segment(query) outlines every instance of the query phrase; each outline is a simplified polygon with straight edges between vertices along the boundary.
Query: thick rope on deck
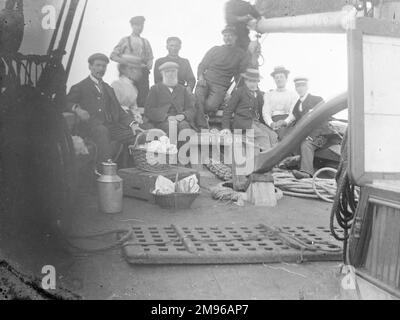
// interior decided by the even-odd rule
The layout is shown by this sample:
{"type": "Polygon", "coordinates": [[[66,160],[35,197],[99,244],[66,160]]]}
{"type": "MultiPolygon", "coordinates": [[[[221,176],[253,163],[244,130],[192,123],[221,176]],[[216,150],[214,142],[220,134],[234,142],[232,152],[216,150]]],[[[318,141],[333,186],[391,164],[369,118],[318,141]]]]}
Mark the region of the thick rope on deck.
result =
{"type": "Polygon", "coordinates": [[[321,179],[317,177],[322,173],[325,172],[337,173],[337,170],[330,168],[324,168],[318,171],[317,171],[313,178],[299,180],[294,177],[293,174],[287,171],[282,171],[274,172],[273,175],[275,182],[275,186],[280,189],[281,189],[284,195],[313,199],[320,199],[329,203],[333,203],[336,193],[337,187],[335,179],[321,179]]]}

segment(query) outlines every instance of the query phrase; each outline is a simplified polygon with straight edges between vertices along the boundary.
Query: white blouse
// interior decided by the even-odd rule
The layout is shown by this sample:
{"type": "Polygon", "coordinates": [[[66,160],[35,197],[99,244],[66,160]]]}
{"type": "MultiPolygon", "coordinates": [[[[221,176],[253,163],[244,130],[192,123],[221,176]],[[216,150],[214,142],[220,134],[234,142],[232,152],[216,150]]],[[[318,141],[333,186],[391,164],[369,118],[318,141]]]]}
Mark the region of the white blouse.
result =
{"type": "Polygon", "coordinates": [[[140,123],[141,121],[141,116],[137,104],[138,91],[136,87],[132,81],[128,78],[122,75],[119,80],[113,82],[111,86],[112,86],[115,92],[117,98],[122,108],[127,112],[131,112],[135,118],[136,121],[140,123]]]}
{"type": "Polygon", "coordinates": [[[295,119],[292,112],[299,98],[298,94],[292,91],[286,90],[274,90],[269,92],[265,94],[264,99],[263,114],[264,120],[270,127],[273,122],[272,117],[279,115],[289,115],[289,117],[285,120],[288,124],[292,123],[295,119]]]}

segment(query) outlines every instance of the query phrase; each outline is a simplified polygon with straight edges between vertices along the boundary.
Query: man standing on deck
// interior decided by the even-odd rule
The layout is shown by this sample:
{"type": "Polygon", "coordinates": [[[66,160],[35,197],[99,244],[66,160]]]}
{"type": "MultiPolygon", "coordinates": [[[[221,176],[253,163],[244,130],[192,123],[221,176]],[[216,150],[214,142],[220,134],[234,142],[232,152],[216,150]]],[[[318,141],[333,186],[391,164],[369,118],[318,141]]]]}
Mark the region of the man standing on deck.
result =
{"type": "Polygon", "coordinates": [[[171,37],[167,39],[167,44],[168,56],[159,59],[155,62],[154,71],[154,80],[155,84],[162,82],[163,78],[161,73],[159,69],[161,65],[167,62],[173,62],[179,64],[178,78],[178,82],[182,85],[187,88],[188,92],[192,93],[195,87],[196,83],[196,79],[192,70],[189,60],[178,56],[182,46],[182,41],[177,37],[171,37]]]}
{"type": "Polygon", "coordinates": [[[295,119],[292,112],[295,105],[298,100],[298,96],[295,92],[291,91],[286,88],[289,72],[284,66],[277,66],[271,74],[278,88],[265,94],[264,98],[263,115],[264,121],[273,131],[270,136],[273,144],[274,145],[283,138],[286,132],[286,128],[295,121],[295,119]]]}
{"type": "Polygon", "coordinates": [[[236,45],[237,38],[235,28],[231,27],[226,27],[222,32],[225,45],[220,46],[216,46],[209,50],[198,67],[198,82],[196,90],[196,108],[197,110],[196,123],[199,128],[208,129],[207,114],[215,114],[223,103],[228,90],[234,77],[238,83],[240,74],[245,72],[249,64],[249,57],[246,51],[236,45]]]}
{"type": "Polygon", "coordinates": [[[146,39],[141,37],[144,28],[145,18],[142,16],[132,17],[130,21],[132,29],[132,35],[123,38],[114,49],[110,58],[117,63],[124,63],[123,55],[130,55],[140,57],[142,61],[142,76],[137,85],[138,93],[137,103],[139,108],[143,108],[149,91],[149,75],[153,65],[154,58],[150,42],[146,39]]]}

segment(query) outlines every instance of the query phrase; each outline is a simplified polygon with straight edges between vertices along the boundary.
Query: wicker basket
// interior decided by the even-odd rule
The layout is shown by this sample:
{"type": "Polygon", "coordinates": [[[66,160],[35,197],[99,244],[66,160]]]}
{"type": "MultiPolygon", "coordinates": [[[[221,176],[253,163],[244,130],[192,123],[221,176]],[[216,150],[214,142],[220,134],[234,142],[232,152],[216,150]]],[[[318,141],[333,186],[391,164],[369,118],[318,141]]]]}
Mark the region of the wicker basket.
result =
{"type": "Polygon", "coordinates": [[[190,209],[192,204],[197,198],[200,194],[201,193],[172,193],[174,194],[162,195],[154,195],[156,204],[157,204],[161,207],[167,209],[172,209],[179,210],[190,209]]]}
{"type": "Polygon", "coordinates": [[[158,157],[162,154],[158,153],[150,153],[145,149],[139,147],[139,141],[146,142],[148,134],[154,132],[161,134],[163,136],[167,136],[162,130],[154,129],[150,130],[141,132],[137,135],[136,140],[134,145],[129,147],[130,153],[133,158],[134,164],[137,168],[148,172],[159,173],[167,171],[170,167],[170,163],[176,163],[176,154],[163,154],[162,159],[166,159],[166,163],[162,163],[152,164],[148,162],[148,155],[158,157]]]}

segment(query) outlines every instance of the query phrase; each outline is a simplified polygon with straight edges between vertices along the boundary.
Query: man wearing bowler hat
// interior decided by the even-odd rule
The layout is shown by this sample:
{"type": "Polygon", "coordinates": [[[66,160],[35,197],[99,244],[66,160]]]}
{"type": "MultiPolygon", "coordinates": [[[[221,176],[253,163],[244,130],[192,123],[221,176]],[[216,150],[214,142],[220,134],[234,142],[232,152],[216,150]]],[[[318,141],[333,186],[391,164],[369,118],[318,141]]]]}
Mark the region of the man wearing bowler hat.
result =
{"type": "Polygon", "coordinates": [[[209,50],[198,67],[198,82],[196,90],[196,108],[197,110],[196,123],[199,128],[208,129],[207,114],[215,114],[223,103],[227,92],[232,83],[233,77],[238,82],[240,74],[246,70],[250,62],[248,53],[244,50],[236,45],[237,37],[235,28],[227,26],[222,32],[225,45],[220,46],[216,46],[209,50]]]}
{"type": "Polygon", "coordinates": [[[237,89],[232,95],[224,111],[222,123],[223,129],[222,134],[228,134],[230,129],[237,130],[244,130],[246,134],[248,134],[250,138],[253,138],[256,146],[263,150],[267,150],[272,147],[269,128],[260,122],[261,110],[263,103],[263,99],[262,94],[258,87],[261,77],[258,69],[247,69],[246,72],[241,75],[244,80],[245,85],[237,89]],[[250,132],[251,128],[254,133],[254,137],[251,137],[250,132]]]}
{"type": "Polygon", "coordinates": [[[111,54],[110,59],[118,63],[124,63],[122,55],[127,54],[141,58],[142,66],[142,76],[140,80],[137,84],[138,92],[138,97],[137,101],[139,108],[143,108],[149,91],[149,75],[153,65],[154,58],[152,48],[149,41],[141,36],[144,29],[145,19],[142,15],[131,18],[130,22],[132,29],[132,35],[122,38],[111,54]]]}
{"type": "Polygon", "coordinates": [[[286,87],[290,71],[282,66],[277,66],[271,74],[276,84],[277,88],[266,93],[264,97],[264,104],[262,114],[265,122],[275,133],[273,144],[275,144],[284,137],[287,127],[295,121],[295,119],[292,112],[295,105],[298,100],[298,95],[293,91],[288,90],[286,87]]]}
{"type": "Polygon", "coordinates": [[[101,163],[112,158],[120,143],[124,144],[134,142],[134,137],[137,129],[135,119],[121,108],[113,89],[106,83],[102,79],[105,74],[109,60],[107,56],[101,53],[97,53],[92,55],[88,58],[90,74],[86,79],[71,87],[70,91],[67,97],[69,111],[75,113],[79,121],[79,132],[81,136],[91,139],[97,145],[97,166],[100,167],[101,163]]]}
{"type": "Polygon", "coordinates": [[[170,132],[170,125],[178,126],[177,127],[178,134],[181,130],[192,128],[190,124],[193,120],[195,111],[193,105],[193,100],[190,93],[188,91],[184,86],[178,83],[178,73],[179,65],[174,62],[167,62],[158,67],[162,75],[163,81],[153,86],[146,101],[145,111],[145,115],[153,127],[160,129],[169,134],[170,132]]]}

